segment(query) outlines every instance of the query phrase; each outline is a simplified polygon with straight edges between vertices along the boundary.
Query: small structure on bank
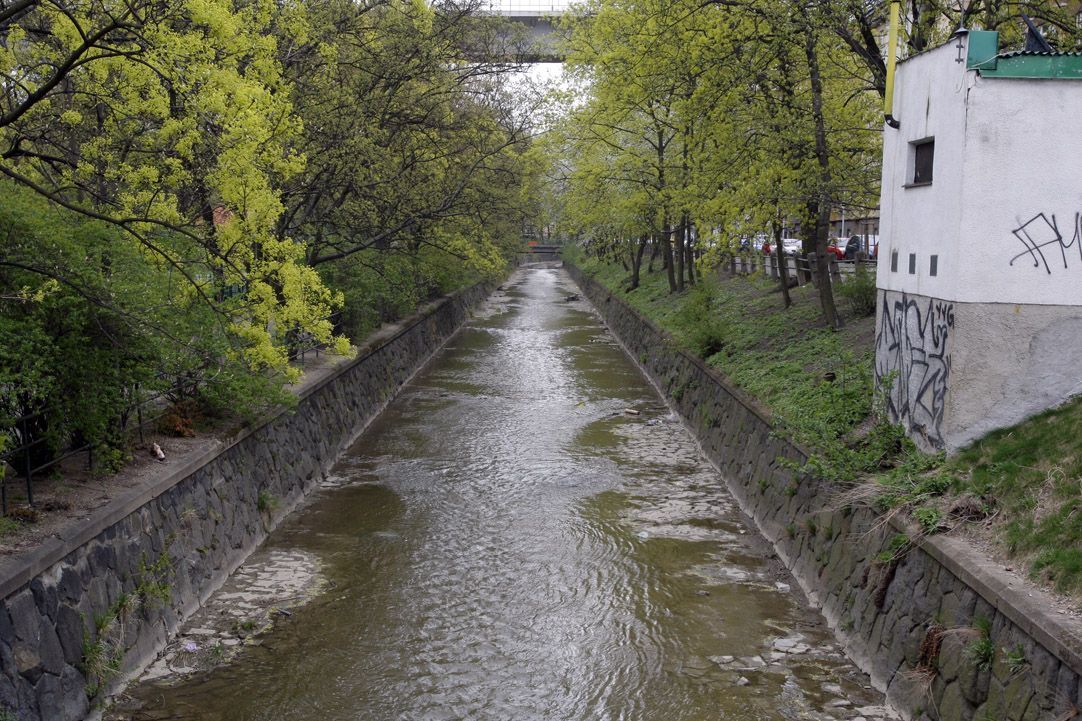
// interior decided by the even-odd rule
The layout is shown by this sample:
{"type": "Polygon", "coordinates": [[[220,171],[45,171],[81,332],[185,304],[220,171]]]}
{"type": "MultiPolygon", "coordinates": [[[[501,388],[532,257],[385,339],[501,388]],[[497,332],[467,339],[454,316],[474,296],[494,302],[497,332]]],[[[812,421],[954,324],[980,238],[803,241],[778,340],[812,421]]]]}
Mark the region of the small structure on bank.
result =
{"type": "Polygon", "coordinates": [[[893,123],[884,128],[876,349],[876,377],[891,419],[903,423],[912,438],[925,450],[954,450],[996,428],[1009,426],[1082,392],[1082,130],[1082,53],[1000,52],[997,32],[960,30],[948,44],[899,62],[893,98],[893,123]]]}

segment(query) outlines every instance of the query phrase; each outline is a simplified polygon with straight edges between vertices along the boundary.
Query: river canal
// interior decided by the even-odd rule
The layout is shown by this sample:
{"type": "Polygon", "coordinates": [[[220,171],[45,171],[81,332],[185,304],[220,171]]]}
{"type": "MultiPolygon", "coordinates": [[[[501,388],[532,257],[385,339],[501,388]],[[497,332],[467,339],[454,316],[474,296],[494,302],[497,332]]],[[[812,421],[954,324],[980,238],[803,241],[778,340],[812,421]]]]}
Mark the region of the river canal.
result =
{"type": "Polygon", "coordinates": [[[578,291],[559,268],[525,268],[516,275],[401,394],[341,460],[327,483],[300,512],[291,515],[178,639],[180,653],[158,662],[106,717],[144,721],[425,721],[470,719],[498,721],[741,721],[893,718],[866,678],[845,659],[817,613],[809,609],[687,433],[584,302],[567,298],[578,291]],[[222,619],[235,618],[255,595],[291,584],[309,594],[307,602],[276,614],[273,629],[245,636],[255,622],[230,622],[241,640],[221,637],[222,619]],[[221,658],[213,669],[183,658],[200,647],[212,647],[221,658]]]}

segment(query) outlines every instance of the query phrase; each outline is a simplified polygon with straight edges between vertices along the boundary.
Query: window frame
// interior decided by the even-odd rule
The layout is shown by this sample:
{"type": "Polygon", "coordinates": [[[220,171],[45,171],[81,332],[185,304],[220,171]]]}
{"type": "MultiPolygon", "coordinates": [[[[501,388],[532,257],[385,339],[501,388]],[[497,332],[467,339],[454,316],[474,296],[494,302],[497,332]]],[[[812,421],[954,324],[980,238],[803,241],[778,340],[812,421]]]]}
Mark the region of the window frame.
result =
{"type": "Polygon", "coordinates": [[[910,150],[907,176],[908,182],[903,186],[906,188],[932,185],[934,178],[934,168],[935,140],[934,135],[909,142],[910,150]],[[926,163],[918,163],[918,157],[922,157],[924,148],[930,149],[926,163]],[[926,170],[927,177],[918,178],[918,170],[926,170]]]}

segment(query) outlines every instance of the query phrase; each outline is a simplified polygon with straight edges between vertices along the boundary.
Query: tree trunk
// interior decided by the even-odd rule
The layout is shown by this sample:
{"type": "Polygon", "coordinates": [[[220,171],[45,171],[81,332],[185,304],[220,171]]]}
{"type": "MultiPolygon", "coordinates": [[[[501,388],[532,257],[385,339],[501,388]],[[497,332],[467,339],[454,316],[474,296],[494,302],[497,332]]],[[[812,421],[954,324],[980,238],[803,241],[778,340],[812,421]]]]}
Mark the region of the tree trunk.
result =
{"type": "Polygon", "coordinates": [[[782,229],[780,220],[774,223],[774,252],[778,262],[780,288],[782,293],[784,308],[788,309],[792,303],[791,296],[789,290],[789,279],[787,261],[784,254],[781,242],[782,236],[782,229]]]}
{"type": "Polygon", "coordinates": [[[823,104],[823,89],[816,47],[816,34],[809,21],[805,34],[805,52],[809,69],[813,115],[815,123],[815,152],[820,172],[817,184],[816,195],[819,205],[815,226],[816,271],[820,301],[825,322],[836,331],[845,325],[835,305],[828,263],[826,259],[830,211],[831,207],[829,189],[831,177],[823,104]]]}
{"type": "Polygon", "coordinates": [[[648,264],[647,272],[651,275],[654,271],[654,263],[658,255],[660,247],[655,234],[651,239],[651,252],[648,264]]]}
{"type": "Polygon", "coordinates": [[[667,219],[665,220],[662,236],[663,234],[664,255],[663,255],[670,293],[674,293],[678,290],[674,271],[672,229],[667,219]]]}
{"type": "Polygon", "coordinates": [[[676,281],[677,291],[681,292],[685,290],[684,272],[686,259],[685,252],[685,240],[686,228],[682,221],[674,234],[675,244],[676,268],[676,281]]]}
{"type": "Polygon", "coordinates": [[[686,263],[688,284],[693,286],[696,282],[695,273],[695,251],[694,242],[692,238],[692,226],[688,217],[684,215],[685,241],[685,250],[687,259],[686,263]]]}
{"type": "Polygon", "coordinates": [[[636,248],[633,253],[632,260],[632,276],[629,291],[638,288],[640,284],[640,273],[643,257],[648,240],[648,235],[644,234],[639,241],[636,248]]]}

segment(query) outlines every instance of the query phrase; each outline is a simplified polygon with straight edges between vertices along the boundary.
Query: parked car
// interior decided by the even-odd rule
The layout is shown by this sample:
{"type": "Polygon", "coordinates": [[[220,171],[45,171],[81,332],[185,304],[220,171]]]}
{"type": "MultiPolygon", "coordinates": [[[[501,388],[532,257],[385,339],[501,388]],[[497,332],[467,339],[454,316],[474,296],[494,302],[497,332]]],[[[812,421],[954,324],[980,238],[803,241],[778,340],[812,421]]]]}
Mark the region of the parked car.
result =
{"type": "Polygon", "coordinates": [[[862,241],[860,237],[856,235],[852,235],[846,243],[844,253],[845,259],[850,260],[855,260],[859,252],[862,252],[862,241]]]}
{"type": "Polygon", "coordinates": [[[878,237],[870,236],[866,243],[867,251],[863,246],[866,244],[856,236],[852,236],[846,241],[841,241],[837,239],[832,239],[826,250],[832,254],[839,260],[854,260],[859,252],[864,251],[868,253],[868,258],[874,260],[877,258],[878,248],[878,237]]]}
{"type": "MultiPolygon", "coordinates": [[[[783,238],[782,243],[783,251],[785,255],[791,256],[795,255],[801,251],[803,243],[800,239],[788,238],[783,238]]],[[[763,247],[763,253],[768,255],[772,253],[772,245],[768,242],[764,242],[763,247]]]]}
{"type": "Polygon", "coordinates": [[[789,238],[783,238],[782,240],[784,255],[795,255],[801,251],[804,243],[799,239],[789,238]]]}
{"type": "Polygon", "coordinates": [[[842,247],[839,247],[839,241],[836,239],[832,239],[827,247],[827,252],[832,254],[839,260],[843,260],[845,257],[844,243],[842,247]]]}

